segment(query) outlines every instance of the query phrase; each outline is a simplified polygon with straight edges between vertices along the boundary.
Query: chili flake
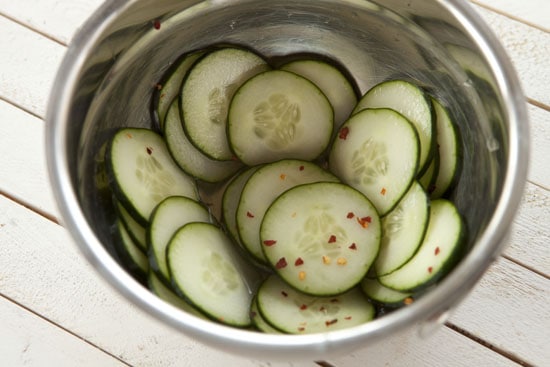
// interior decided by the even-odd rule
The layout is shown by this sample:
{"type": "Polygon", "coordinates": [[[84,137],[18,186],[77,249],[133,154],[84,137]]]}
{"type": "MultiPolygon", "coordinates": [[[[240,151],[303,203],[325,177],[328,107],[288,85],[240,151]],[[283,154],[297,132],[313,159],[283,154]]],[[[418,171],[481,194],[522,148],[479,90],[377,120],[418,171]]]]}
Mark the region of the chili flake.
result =
{"type": "Polygon", "coordinates": [[[279,259],[275,265],[275,267],[276,269],[280,269],[284,268],[288,265],[286,260],[285,257],[283,257],[279,259]]]}
{"type": "Polygon", "coordinates": [[[352,250],[357,250],[357,247],[355,243],[352,243],[348,248],[352,250]]]}
{"type": "Polygon", "coordinates": [[[128,139],[132,139],[133,137],[133,135],[129,133],[127,133],[126,136],[128,139]]]}
{"type": "MultiPolygon", "coordinates": [[[[162,84],[158,83],[155,86],[155,87],[157,90],[161,90],[162,88],[162,84]]],[[[160,98],[162,98],[166,95],[164,93],[160,95],[160,98]]]]}
{"type": "Polygon", "coordinates": [[[352,316],[347,316],[346,315],[345,320],[351,320],[352,318],[352,316]]]}
{"type": "Polygon", "coordinates": [[[349,212],[346,217],[349,219],[351,219],[355,216],[353,212],[349,212]]]}
{"type": "Polygon", "coordinates": [[[336,323],[337,323],[338,319],[331,319],[333,320],[329,320],[325,321],[325,324],[327,327],[336,323]]]}
{"type": "Polygon", "coordinates": [[[332,303],[338,303],[339,301],[339,299],[338,298],[334,298],[329,301],[332,303]]]}
{"type": "Polygon", "coordinates": [[[277,241],[275,240],[264,240],[263,243],[265,246],[271,246],[275,245],[277,241]]]}
{"type": "Polygon", "coordinates": [[[329,256],[323,255],[322,258],[323,263],[327,265],[331,263],[331,260],[329,256]]]}
{"type": "Polygon", "coordinates": [[[305,310],[309,307],[305,304],[303,304],[300,306],[300,310],[305,310]]]}
{"type": "Polygon", "coordinates": [[[287,175],[283,173],[284,174],[280,174],[280,178],[281,180],[285,180],[287,176],[287,175]]]}
{"type": "Polygon", "coordinates": [[[380,192],[381,195],[385,195],[386,193],[386,188],[382,188],[380,192]]]}
{"type": "Polygon", "coordinates": [[[429,266],[431,267],[427,267],[429,268],[427,269],[430,274],[432,273],[433,269],[433,267],[429,266]]]}
{"type": "Polygon", "coordinates": [[[321,306],[319,310],[321,312],[325,312],[326,310],[327,309],[323,306],[321,306]]]}
{"type": "Polygon", "coordinates": [[[370,217],[359,218],[358,216],[357,221],[364,229],[368,228],[370,221],[365,219],[370,217]]]}
{"type": "Polygon", "coordinates": [[[339,139],[346,140],[349,133],[349,127],[346,126],[341,129],[339,133],[339,139]]]}
{"type": "Polygon", "coordinates": [[[298,331],[301,332],[305,331],[305,327],[298,327],[298,331]]]}
{"type": "Polygon", "coordinates": [[[281,293],[284,297],[288,297],[288,295],[285,291],[281,291],[281,293]]]}
{"type": "Polygon", "coordinates": [[[299,168],[300,171],[303,171],[305,168],[305,166],[301,165],[299,168]]]}
{"type": "Polygon", "coordinates": [[[164,99],[166,95],[166,93],[161,93],[160,97],[158,98],[160,99],[164,99]]]}
{"type": "Polygon", "coordinates": [[[347,264],[347,259],[342,257],[341,257],[337,259],[337,263],[338,265],[342,265],[342,266],[347,264]]]}
{"type": "Polygon", "coordinates": [[[414,301],[412,297],[408,297],[404,299],[403,302],[405,305],[409,305],[413,303],[414,301]]]}
{"type": "Polygon", "coordinates": [[[298,275],[299,280],[304,280],[306,276],[306,275],[305,271],[300,271],[298,275]]]}
{"type": "Polygon", "coordinates": [[[304,263],[303,259],[300,257],[296,259],[294,265],[297,266],[303,265],[304,263]]]}
{"type": "Polygon", "coordinates": [[[153,151],[154,150],[150,147],[146,147],[146,151],[148,155],[151,155],[153,151]]]}
{"type": "Polygon", "coordinates": [[[440,252],[440,248],[438,247],[436,247],[434,254],[437,256],[440,252]]]}
{"type": "Polygon", "coordinates": [[[154,20],[153,23],[153,27],[157,30],[159,30],[161,28],[161,24],[159,20],[154,20]]]}
{"type": "Polygon", "coordinates": [[[328,241],[328,243],[333,243],[337,241],[335,240],[337,240],[335,235],[331,235],[328,241]]]}
{"type": "Polygon", "coordinates": [[[246,214],[248,216],[246,217],[252,218],[256,217],[250,212],[248,210],[246,214]]]}

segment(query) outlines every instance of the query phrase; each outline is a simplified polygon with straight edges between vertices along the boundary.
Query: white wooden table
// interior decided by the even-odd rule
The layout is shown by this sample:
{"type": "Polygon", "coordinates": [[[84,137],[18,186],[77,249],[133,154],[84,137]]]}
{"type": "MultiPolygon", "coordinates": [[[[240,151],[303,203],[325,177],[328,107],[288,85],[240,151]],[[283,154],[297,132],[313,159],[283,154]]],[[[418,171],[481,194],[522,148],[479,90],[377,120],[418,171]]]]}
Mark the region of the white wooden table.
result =
{"type": "MultiPolygon", "coordinates": [[[[85,260],[64,228],[58,224],[58,213],[50,188],[44,156],[44,116],[49,89],[67,45],[81,24],[100,4],[102,0],[0,0],[0,366],[319,366],[314,361],[307,363],[257,361],[226,354],[197,343],[159,322],[135,307],[103,281],[85,260]]],[[[428,339],[421,339],[413,332],[389,339],[374,351],[366,349],[326,362],[333,366],[550,366],[550,166],[547,161],[550,156],[550,2],[546,0],[474,0],[474,6],[501,40],[516,68],[524,87],[531,119],[532,157],[524,199],[509,241],[509,247],[444,326],[428,339]]]]}

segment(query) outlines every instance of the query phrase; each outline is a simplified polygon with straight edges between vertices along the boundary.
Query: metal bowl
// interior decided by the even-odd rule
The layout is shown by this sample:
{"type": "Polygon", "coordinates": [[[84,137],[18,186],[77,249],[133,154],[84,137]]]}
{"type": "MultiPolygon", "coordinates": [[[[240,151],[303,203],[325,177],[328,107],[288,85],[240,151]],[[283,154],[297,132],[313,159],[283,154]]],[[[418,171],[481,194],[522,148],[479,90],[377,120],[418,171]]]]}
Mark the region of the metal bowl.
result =
{"type": "Polygon", "coordinates": [[[65,225],[88,259],[107,280],[131,301],[168,324],[197,339],[221,349],[244,355],[266,359],[326,358],[377,342],[408,327],[423,329],[441,320],[468,292],[503,249],[507,233],[520,201],[526,176],[528,153],[528,129],[525,100],[511,64],[494,36],[471,8],[462,0],[388,0],[380,1],[358,0],[207,0],[113,0],[105,3],[88,21],[73,40],[64,59],[51,94],[47,117],[47,156],[53,187],[65,225]],[[413,80],[428,89],[447,105],[458,123],[462,140],[463,162],[460,179],[452,197],[467,222],[468,250],[464,258],[447,277],[413,304],[363,325],[344,330],[312,335],[271,335],[231,328],[200,319],[168,305],[140,285],[120,264],[113,249],[111,233],[113,215],[101,176],[102,148],[115,129],[126,126],[152,127],[150,112],[152,89],[180,54],[216,43],[241,44],[273,58],[296,52],[315,53],[328,56],[346,66],[362,92],[386,78],[402,78],[413,80]]]}

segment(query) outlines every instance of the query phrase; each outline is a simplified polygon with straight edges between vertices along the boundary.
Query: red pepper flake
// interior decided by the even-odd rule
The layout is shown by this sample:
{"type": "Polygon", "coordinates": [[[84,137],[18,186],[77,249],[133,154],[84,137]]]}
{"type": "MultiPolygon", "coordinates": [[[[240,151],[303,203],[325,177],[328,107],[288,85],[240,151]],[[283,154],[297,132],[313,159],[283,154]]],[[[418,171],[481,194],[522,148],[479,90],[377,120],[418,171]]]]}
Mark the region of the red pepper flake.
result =
{"type": "Polygon", "coordinates": [[[368,228],[370,221],[366,219],[371,218],[369,217],[359,218],[358,216],[357,221],[364,229],[368,228]]]}
{"type": "Polygon", "coordinates": [[[337,240],[335,235],[331,235],[328,241],[328,243],[333,243],[337,241],[335,240],[337,240]]]}
{"type": "MultiPolygon", "coordinates": [[[[155,86],[155,87],[157,90],[161,90],[162,88],[162,84],[158,83],[155,86]]],[[[164,93],[160,95],[160,98],[162,98],[166,95],[164,93]]]]}
{"type": "Polygon", "coordinates": [[[325,321],[325,324],[327,327],[336,323],[337,323],[338,319],[331,319],[333,320],[329,320],[325,321]]]}
{"type": "Polygon", "coordinates": [[[346,140],[349,133],[349,127],[346,126],[341,129],[339,133],[339,139],[346,140]]]}
{"type": "Polygon", "coordinates": [[[299,168],[300,171],[303,171],[305,168],[305,166],[301,165],[299,168]]]}
{"type": "Polygon", "coordinates": [[[277,241],[275,240],[264,240],[263,243],[265,246],[271,246],[275,245],[277,241]]]}
{"type": "Polygon", "coordinates": [[[386,193],[386,188],[382,188],[380,192],[381,195],[385,195],[386,193]]]}
{"type": "Polygon", "coordinates": [[[286,260],[285,257],[281,257],[275,265],[276,270],[277,269],[281,269],[284,268],[288,265],[286,260]]]}
{"type": "Polygon", "coordinates": [[[438,247],[437,246],[434,252],[435,255],[437,256],[440,252],[440,248],[438,247]]]}
{"type": "Polygon", "coordinates": [[[146,147],[146,151],[148,155],[151,155],[153,153],[153,149],[150,147],[146,147]]]}
{"type": "Polygon", "coordinates": [[[288,297],[288,295],[285,291],[281,291],[282,296],[287,297],[288,297]]]}
{"type": "Polygon", "coordinates": [[[355,216],[353,212],[349,212],[346,217],[349,219],[355,218],[353,217],[355,216]]]}
{"type": "Polygon", "coordinates": [[[433,269],[433,267],[429,266],[431,267],[427,267],[429,268],[427,269],[430,274],[432,273],[433,269]]]}
{"type": "Polygon", "coordinates": [[[372,218],[369,216],[365,216],[367,217],[363,217],[362,220],[368,222],[366,223],[370,223],[372,222],[372,218]]]}
{"type": "Polygon", "coordinates": [[[415,300],[411,297],[408,297],[404,299],[403,302],[405,305],[409,305],[413,303],[414,301],[415,300]]]}
{"type": "Polygon", "coordinates": [[[352,243],[348,248],[352,250],[357,250],[357,247],[355,243],[352,243]]]}
{"type": "Polygon", "coordinates": [[[300,310],[305,310],[309,307],[305,304],[303,304],[300,306],[300,310]]]}
{"type": "Polygon", "coordinates": [[[153,24],[154,29],[159,30],[161,28],[161,24],[159,20],[155,20],[154,19],[153,24]]]}
{"type": "Polygon", "coordinates": [[[128,139],[132,139],[133,137],[134,136],[130,133],[127,133],[126,136],[128,139]]]}
{"type": "Polygon", "coordinates": [[[327,309],[323,306],[322,305],[319,309],[320,312],[325,312],[326,310],[327,309]]]}
{"type": "Polygon", "coordinates": [[[352,318],[352,316],[347,316],[346,315],[345,320],[351,320],[352,318]]]}
{"type": "Polygon", "coordinates": [[[248,218],[254,218],[255,216],[250,212],[248,210],[246,214],[248,218]]]}
{"type": "Polygon", "coordinates": [[[281,180],[285,180],[287,176],[287,175],[283,173],[284,174],[280,174],[280,178],[281,180]]]}
{"type": "Polygon", "coordinates": [[[303,259],[300,257],[296,259],[294,265],[297,266],[303,265],[304,263],[303,259]]]}
{"type": "Polygon", "coordinates": [[[338,303],[339,301],[339,299],[335,298],[334,298],[330,300],[330,303],[338,303]]]}
{"type": "Polygon", "coordinates": [[[301,332],[305,331],[305,327],[298,327],[298,331],[301,332]]]}

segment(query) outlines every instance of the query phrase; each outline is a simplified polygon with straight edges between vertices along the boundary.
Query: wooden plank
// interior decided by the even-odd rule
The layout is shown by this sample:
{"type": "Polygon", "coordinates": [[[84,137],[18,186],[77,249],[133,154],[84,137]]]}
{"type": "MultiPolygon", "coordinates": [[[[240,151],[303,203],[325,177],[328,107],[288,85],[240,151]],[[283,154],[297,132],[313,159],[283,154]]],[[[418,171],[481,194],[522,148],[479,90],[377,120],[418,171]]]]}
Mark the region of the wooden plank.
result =
{"type": "Polygon", "coordinates": [[[550,230],[548,224],[550,220],[550,192],[532,184],[527,184],[522,203],[517,216],[516,216],[509,241],[509,246],[505,251],[505,255],[523,265],[540,273],[550,277],[550,251],[548,245],[550,242],[550,230]]]}
{"type": "MultiPolygon", "coordinates": [[[[0,236],[2,243],[2,255],[0,259],[0,292],[46,318],[132,365],[139,366],[219,366],[224,365],[245,367],[258,366],[289,367],[293,366],[318,367],[315,363],[267,362],[248,359],[224,353],[201,344],[167,326],[130,303],[102,280],[78,250],[63,228],[15,203],[0,196],[0,236]]],[[[8,338],[7,329],[0,325],[0,338],[8,338]]]]}
{"type": "MultiPolygon", "coordinates": [[[[465,301],[458,308],[451,319],[452,323],[499,348],[535,366],[546,366],[550,360],[550,350],[548,346],[548,331],[550,327],[550,315],[548,304],[550,297],[550,279],[538,275],[501,257],[488,271],[465,301]]],[[[547,248],[545,257],[549,258],[550,254],[547,248]]]]}
{"type": "Polygon", "coordinates": [[[329,360],[330,363],[336,366],[361,366],[376,367],[399,366],[409,366],[438,367],[442,366],[465,367],[479,366],[506,367],[519,366],[518,364],[500,355],[470,339],[466,338],[447,327],[442,327],[434,332],[434,334],[427,337],[420,337],[416,330],[409,330],[394,338],[370,346],[366,346],[360,350],[343,357],[329,360]]]}
{"type": "Polygon", "coordinates": [[[31,313],[18,306],[0,295],[0,354],[3,366],[22,366],[33,367],[52,366],[65,367],[74,366],[89,367],[104,366],[121,367],[127,365],[113,357],[31,313]]]}
{"type": "Polygon", "coordinates": [[[528,24],[538,27],[542,30],[550,32],[550,3],[546,0],[529,0],[525,1],[509,0],[471,0],[472,2],[485,7],[494,11],[519,20],[528,24]]]}
{"type": "Polygon", "coordinates": [[[45,125],[43,121],[1,100],[0,102],[0,152],[2,159],[2,168],[0,172],[0,191],[5,193],[22,202],[52,216],[58,217],[58,213],[51,188],[46,167],[44,133],[45,125]]]}
{"type": "Polygon", "coordinates": [[[104,0],[19,0],[15,1],[11,0],[0,0],[0,13],[18,21],[35,30],[61,43],[66,44],[70,41],[78,29],[85,21],[99,6],[104,0]]]}
{"type": "Polygon", "coordinates": [[[550,59],[548,56],[550,53],[550,33],[545,32],[504,16],[490,11],[479,6],[474,7],[496,35],[507,52],[520,78],[526,96],[550,107],[550,93],[548,93],[548,87],[550,84],[550,59]]]}
{"type": "Polygon", "coordinates": [[[10,101],[39,116],[43,116],[46,108],[48,94],[65,50],[64,47],[4,17],[0,16],[0,28],[2,32],[0,39],[0,98],[10,101]]]}
{"type": "Polygon", "coordinates": [[[547,189],[550,189],[550,164],[548,164],[548,157],[550,157],[550,110],[539,108],[529,104],[530,134],[530,165],[528,175],[528,179],[532,182],[537,184],[547,189]]]}

